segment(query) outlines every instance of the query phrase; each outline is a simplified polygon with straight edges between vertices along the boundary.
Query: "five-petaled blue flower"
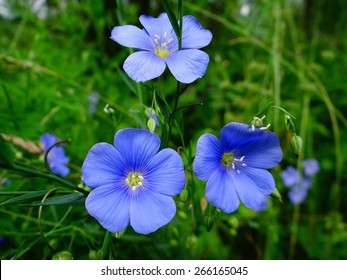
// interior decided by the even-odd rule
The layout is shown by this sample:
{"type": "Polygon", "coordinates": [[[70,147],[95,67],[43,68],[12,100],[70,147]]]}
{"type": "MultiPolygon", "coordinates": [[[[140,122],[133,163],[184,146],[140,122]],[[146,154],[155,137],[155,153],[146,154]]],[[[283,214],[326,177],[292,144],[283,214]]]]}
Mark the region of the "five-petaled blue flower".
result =
{"type": "Polygon", "coordinates": [[[69,159],[65,154],[64,148],[60,146],[55,146],[54,146],[59,140],[56,136],[50,133],[45,133],[43,134],[42,134],[39,141],[43,146],[44,151],[43,153],[44,157],[47,153],[47,162],[51,170],[54,174],[59,175],[63,177],[65,177],[69,174],[70,170],[66,165],[69,161],[69,159]],[[51,148],[53,146],[55,147],[51,148]]]}
{"type": "Polygon", "coordinates": [[[182,49],[179,51],[178,40],[167,15],[163,13],[157,19],[150,16],[142,15],[139,19],[144,29],[129,25],[114,27],[111,33],[111,39],[124,46],[140,50],[133,53],[125,60],[123,67],[126,73],[136,82],[144,82],[159,77],[164,71],[167,65],[172,74],[179,82],[186,83],[191,83],[205,74],[209,60],[209,56],[204,52],[199,49],[208,45],[212,39],[212,35],[210,31],[203,28],[194,16],[184,16],[182,30],[182,49]]]}
{"type": "Polygon", "coordinates": [[[303,174],[300,173],[296,168],[292,166],[288,166],[286,169],[281,172],[281,177],[284,185],[290,188],[290,191],[288,192],[288,196],[292,204],[299,204],[303,203],[307,195],[308,189],[311,187],[312,183],[313,176],[319,172],[320,168],[318,161],[314,159],[307,159],[303,161],[303,174]]]}
{"type": "Polygon", "coordinates": [[[86,185],[93,189],[88,196],[85,203],[88,213],[99,221],[101,225],[109,231],[114,233],[122,231],[130,224],[137,233],[148,234],[169,223],[176,213],[176,206],[172,196],[180,193],[185,185],[185,177],[182,160],[178,153],[168,147],[158,152],[160,145],[159,136],[147,130],[128,128],[116,132],[114,139],[114,146],[107,143],[99,143],[93,146],[88,153],[82,167],[83,179],[86,185]]]}
{"type": "Polygon", "coordinates": [[[211,134],[205,134],[200,137],[197,144],[196,156],[193,165],[195,174],[201,181],[207,181],[205,193],[206,199],[210,203],[224,212],[230,213],[236,210],[239,206],[239,200],[241,200],[245,206],[256,210],[260,203],[273,192],[275,188],[275,184],[273,176],[266,169],[275,167],[282,160],[282,153],[277,135],[271,132],[266,132],[258,128],[253,129],[248,125],[237,123],[230,123],[223,127],[220,133],[220,139],[211,134]]]}

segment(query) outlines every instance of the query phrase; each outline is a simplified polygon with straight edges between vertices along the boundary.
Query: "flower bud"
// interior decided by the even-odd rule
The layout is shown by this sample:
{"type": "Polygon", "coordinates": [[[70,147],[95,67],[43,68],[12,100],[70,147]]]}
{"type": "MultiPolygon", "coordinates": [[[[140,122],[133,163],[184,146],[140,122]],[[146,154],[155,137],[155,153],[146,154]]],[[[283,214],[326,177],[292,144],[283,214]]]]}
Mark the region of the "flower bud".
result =
{"type": "Polygon", "coordinates": [[[61,251],[57,253],[53,256],[52,260],[73,260],[73,256],[72,255],[69,251],[65,250],[61,251]]]}
{"type": "Polygon", "coordinates": [[[295,134],[294,134],[291,139],[291,145],[292,149],[294,152],[297,158],[298,158],[302,150],[302,138],[299,136],[295,134]]]}
{"type": "Polygon", "coordinates": [[[188,197],[188,193],[187,189],[184,189],[180,194],[180,199],[183,203],[184,202],[186,201],[188,197]]]}
{"type": "Polygon", "coordinates": [[[156,127],[156,123],[154,119],[155,118],[150,117],[147,122],[147,126],[151,133],[154,133],[156,127]]]}
{"type": "Polygon", "coordinates": [[[277,199],[281,202],[283,202],[282,199],[281,195],[277,188],[276,187],[271,195],[273,197],[277,199]]]}

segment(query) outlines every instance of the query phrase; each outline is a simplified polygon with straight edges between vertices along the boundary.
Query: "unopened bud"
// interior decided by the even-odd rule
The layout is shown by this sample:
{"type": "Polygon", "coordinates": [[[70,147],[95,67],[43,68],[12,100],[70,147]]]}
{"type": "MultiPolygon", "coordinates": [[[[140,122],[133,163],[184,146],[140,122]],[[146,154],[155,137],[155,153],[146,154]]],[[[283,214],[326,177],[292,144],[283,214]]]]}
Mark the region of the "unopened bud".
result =
{"type": "Polygon", "coordinates": [[[156,123],[154,119],[155,118],[150,117],[147,122],[147,126],[151,133],[152,133],[154,132],[156,127],[156,123]]]}
{"type": "Polygon", "coordinates": [[[57,253],[53,256],[52,260],[73,260],[73,256],[72,255],[69,251],[65,250],[61,251],[57,253]]]}
{"type": "Polygon", "coordinates": [[[275,188],[271,195],[273,197],[277,199],[282,203],[283,202],[282,199],[281,195],[277,188],[275,188]]]}
{"type": "Polygon", "coordinates": [[[183,203],[184,202],[186,201],[188,197],[188,193],[187,189],[183,189],[181,193],[180,194],[180,199],[183,203]]]}
{"type": "Polygon", "coordinates": [[[295,134],[294,134],[291,139],[291,145],[292,149],[294,152],[297,158],[299,157],[302,150],[302,144],[303,146],[302,138],[299,136],[295,134]]]}

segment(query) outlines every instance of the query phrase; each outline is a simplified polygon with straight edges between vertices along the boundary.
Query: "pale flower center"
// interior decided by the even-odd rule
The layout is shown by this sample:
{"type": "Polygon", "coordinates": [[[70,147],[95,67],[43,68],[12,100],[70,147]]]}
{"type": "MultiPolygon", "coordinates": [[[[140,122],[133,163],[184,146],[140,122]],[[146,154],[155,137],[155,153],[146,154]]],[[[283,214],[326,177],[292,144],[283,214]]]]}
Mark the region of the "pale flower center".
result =
{"type": "Polygon", "coordinates": [[[248,165],[244,162],[244,160],[245,156],[239,157],[234,157],[234,154],[231,152],[227,153],[224,153],[221,160],[222,165],[228,168],[230,168],[234,170],[239,174],[240,172],[240,167],[244,167],[248,165]]]}
{"type": "Polygon", "coordinates": [[[128,176],[125,180],[125,183],[134,191],[138,188],[142,186],[143,184],[143,179],[144,179],[141,173],[130,172],[129,171],[128,176]]]}
{"type": "Polygon", "coordinates": [[[155,34],[155,40],[154,38],[155,48],[155,54],[159,56],[160,57],[165,58],[170,54],[168,49],[168,45],[172,42],[173,38],[168,38],[168,34],[165,30],[163,37],[161,38],[159,35],[155,34]]]}

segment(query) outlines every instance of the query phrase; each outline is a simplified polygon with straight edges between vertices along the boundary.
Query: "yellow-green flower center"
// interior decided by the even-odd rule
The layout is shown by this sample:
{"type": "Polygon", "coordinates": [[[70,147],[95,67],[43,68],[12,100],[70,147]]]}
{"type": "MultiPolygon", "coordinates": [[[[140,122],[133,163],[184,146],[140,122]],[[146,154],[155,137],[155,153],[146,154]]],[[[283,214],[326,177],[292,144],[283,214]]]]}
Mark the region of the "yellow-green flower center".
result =
{"type": "Polygon", "coordinates": [[[154,44],[155,42],[155,54],[162,58],[166,58],[170,53],[168,49],[168,45],[172,42],[173,38],[168,38],[167,33],[165,30],[163,37],[163,38],[156,34],[155,35],[154,44]]]}
{"type": "Polygon", "coordinates": [[[222,164],[227,167],[230,167],[234,160],[233,153],[224,153],[222,157],[222,164]]]}
{"type": "Polygon", "coordinates": [[[234,170],[236,170],[237,173],[240,173],[240,167],[244,167],[248,165],[244,162],[244,160],[245,156],[239,157],[234,157],[234,154],[231,152],[227,152],[223,154],[221,161],[222,165],[226,167],[226,168],[230,168],[234,170]]]}
{"type": "Polygon", "coordinates": [[[128,176],[125,180],[125,182],[133,191],[142,186],[143,184],[143,179],[144,179],[141,173],[130,172],[129,171],[128,176]]]}

